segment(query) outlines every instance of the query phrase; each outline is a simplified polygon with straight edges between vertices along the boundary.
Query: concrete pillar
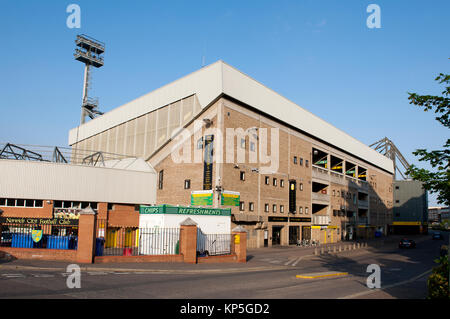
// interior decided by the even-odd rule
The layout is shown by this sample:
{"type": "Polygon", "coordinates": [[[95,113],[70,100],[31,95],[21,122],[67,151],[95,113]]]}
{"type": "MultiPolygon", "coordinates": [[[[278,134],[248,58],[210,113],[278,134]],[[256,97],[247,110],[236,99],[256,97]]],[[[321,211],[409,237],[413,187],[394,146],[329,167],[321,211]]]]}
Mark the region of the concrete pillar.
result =
{"type": "Polygon", "coordinates": [[[246,229],[240,226],[239,226],[233,229],[232,230],[234,247],[234,251],[237,257],[237,262],[242,263],[246,263],[247,253],[246,255],[247,245],[247,233],[246,229]]]}
{"type": "Polygon", "coordinates": [[[77,263],[93,263],[95,254],[95,233],[96,217],[96,213],[90,206],[80,212],[78,231],[77,263]]]}
{"type": "Polygon", "coordinates": [[[179,243],[180,250],[180,254],[183,255],[183,259],[185,263],[189,263],[194,264],[197,262],[197,224],[190,218],[188,218],[181,223],[180,224],[180,245],[179,243]]]}

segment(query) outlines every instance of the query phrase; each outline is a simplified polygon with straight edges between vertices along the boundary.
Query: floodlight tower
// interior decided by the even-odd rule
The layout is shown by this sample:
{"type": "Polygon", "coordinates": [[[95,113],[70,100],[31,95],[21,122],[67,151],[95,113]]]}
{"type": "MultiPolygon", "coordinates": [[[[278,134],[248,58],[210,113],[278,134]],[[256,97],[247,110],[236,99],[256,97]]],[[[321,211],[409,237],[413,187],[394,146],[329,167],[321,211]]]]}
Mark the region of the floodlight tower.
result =
{"type": "Polygon", "coordinates": [[[105,51],[105,44],[86,35],[82,34],[83,35],[77,35],[75,42],[77,47],[74,54],[75,59],[85,64],[83,92],[82,102],[81,119],[80,124],[84,124],[86,115],[93,119],[94,119],[96,115],[102,115],[103,113],[97,110],[98,104],[98,98],[89,98],[89,91],[91,75],[90,76],[91,67],[99,68],[104,65],[103,56],[101,56],[105,51]]]}

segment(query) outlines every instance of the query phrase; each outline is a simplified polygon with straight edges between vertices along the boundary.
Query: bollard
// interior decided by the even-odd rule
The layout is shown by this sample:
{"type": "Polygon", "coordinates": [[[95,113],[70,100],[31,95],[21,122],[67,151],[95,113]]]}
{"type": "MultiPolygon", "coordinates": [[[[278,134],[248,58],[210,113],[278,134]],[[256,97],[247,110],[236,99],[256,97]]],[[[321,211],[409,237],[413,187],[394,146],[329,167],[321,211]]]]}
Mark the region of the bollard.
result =
{"type": "Polygon", "coordinates": [[[356,244],[354,242],[352,249],[355,250],[356,248],[356,244]]]}
{"type": "Polygon", "coordinates": [[[357,249],[360,249],[360,243],[357,243],[357,249]]]}
{"type": "Polygon", "coordinates": [[[324,249],[325,248],[321,247],[321,254],[324,254],[324,249]]]}
{"type": "Polygon", "coordinates": [[[318,255],[318,250],[316,247],[314,250],[314,255],[318,255]]]}
{"type": "Polygon", "coordinates": [[[333,247],[333,252],[336,253],[336,246],[333,247]]]}
{"type": "Polygon", "coordinates": [[[342,248],[340,244],[339,247],[338,251],[341,252],[342,250],[342,248]]]}

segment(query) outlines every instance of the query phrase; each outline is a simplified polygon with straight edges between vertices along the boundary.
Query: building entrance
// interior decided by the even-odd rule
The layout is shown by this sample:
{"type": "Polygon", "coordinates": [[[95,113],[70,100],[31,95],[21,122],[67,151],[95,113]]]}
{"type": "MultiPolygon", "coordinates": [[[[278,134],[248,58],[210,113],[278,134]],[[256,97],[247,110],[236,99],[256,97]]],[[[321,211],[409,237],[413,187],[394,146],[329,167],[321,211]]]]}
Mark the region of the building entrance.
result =
{"type": "Polygon", "coordinates": [[[272,245],[280,245],[281,243],[281,228],[282,230],[283,226],[273,226],[272,229],[272,245]]]}
{"type": "Polygon", "coordinates": [[[296,245],[300,239],[300,227],[298,226],[289,226],[289,245],[296,245]]]}

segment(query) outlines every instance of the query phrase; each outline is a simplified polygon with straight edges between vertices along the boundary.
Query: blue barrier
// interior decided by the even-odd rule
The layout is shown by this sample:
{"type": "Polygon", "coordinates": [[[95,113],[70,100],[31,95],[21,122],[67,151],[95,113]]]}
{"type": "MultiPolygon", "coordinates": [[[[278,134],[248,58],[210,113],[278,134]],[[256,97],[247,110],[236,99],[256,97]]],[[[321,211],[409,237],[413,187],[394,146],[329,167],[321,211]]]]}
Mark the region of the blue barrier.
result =
{"type": "Polygon", "coordinates": [[[69,237],[67,236],[59,236],[49,235],[47,238],[47,249],[68,249],[69,247],[69,237]]]}
{"type": "Polygon", "coordinates": [[[12,240],[11,247],[18,248],[33,248],[33,244],[32,235],[30,234],[13,234],[12,236],[12,240]]]}

